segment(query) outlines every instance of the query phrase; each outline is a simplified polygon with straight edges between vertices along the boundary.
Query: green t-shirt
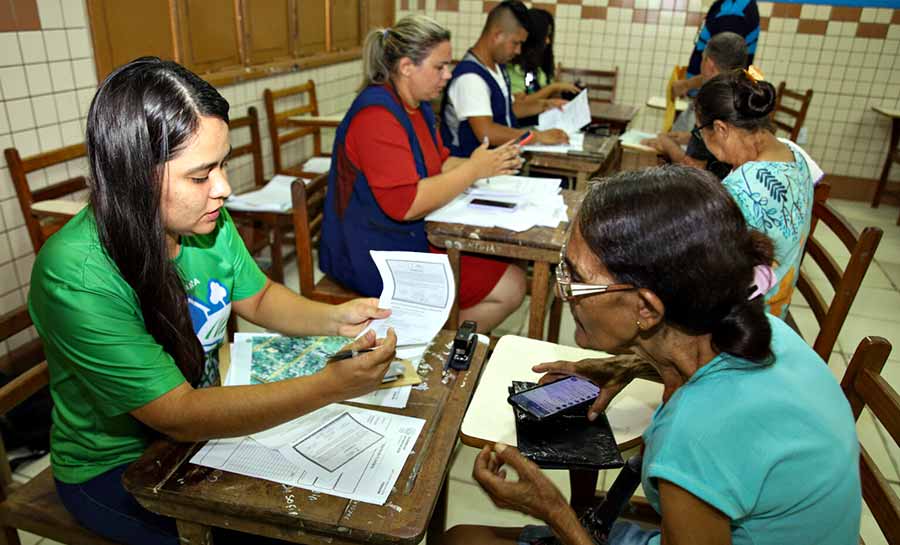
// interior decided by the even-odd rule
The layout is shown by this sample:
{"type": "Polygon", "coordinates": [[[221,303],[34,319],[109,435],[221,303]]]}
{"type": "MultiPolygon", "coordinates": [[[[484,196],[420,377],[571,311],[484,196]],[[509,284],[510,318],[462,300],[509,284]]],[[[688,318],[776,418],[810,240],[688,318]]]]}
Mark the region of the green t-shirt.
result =
{"type": "MultiPolygon", "coordinates": [[[[128,414],[185,382],[173,359],[146,329],[137,297],[100,244],[92,211],[88,207],[45,243],[34,264],[29,295],[29,312],[43,341],[50,372],[50,389],[54,401],[51,454],[54,477],[65,483],[81,483],[141,456],[150,437],[149,429],[128,414]]],[[[185,281],[192,321],[206,353],[206,366],[201,386],[218,382],[217,349],[223,340],[232,302],[252,296],[263,287],[266,279],[244,246],[228,213],[223,208],[215,230],[207,235],[182,237],[180,254],[174,259],[185,281]]]]}
{"type": "Polygon", "coordinates": [[[509,63],[506,67],[510,82],[510,92],[513,94],[524,93],[529,94],[548,85],[548,79],[544,71],[539,67],[536,72],[536,87],[535,82],[531,81],[526,82],[526,75],[520,65],[509,63]]]}

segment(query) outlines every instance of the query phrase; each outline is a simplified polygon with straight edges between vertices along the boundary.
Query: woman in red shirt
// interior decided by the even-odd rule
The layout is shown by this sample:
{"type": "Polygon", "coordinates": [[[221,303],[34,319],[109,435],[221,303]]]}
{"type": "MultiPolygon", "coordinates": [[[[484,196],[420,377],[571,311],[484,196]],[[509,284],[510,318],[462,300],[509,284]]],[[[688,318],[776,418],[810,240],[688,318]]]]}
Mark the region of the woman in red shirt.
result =
{"type": "MultiPolygon", "coordinates": [[[[451,49],[449,32],[427,16],[413,15],[402,19],[393,28],[372,31],[367,38],[364,48],[364,79],[362,91],[338,131],[329,191],[333,195],[326,205],[325,215],[334,214],[323,228],[322,270],[358,291],[374,290],[371,278],[359,279],[367,274],[365,252],[371,249],[414,250],[426,251],[423,217],[450,201],[480,178],[515,173],[521,165],[517,145],[507,144],[491,150],[484,144],[467,159],[451,157],[434,126],[434,118],[429,102],[439,97],[450,78],[451,49]],[[375,225],[374,231],[358,230],[363,225],[375,225]],[[355,262],[345,256],[355,252],[360,256],[355,262]]],[[[466,255],[462,257],[459,286],[460,320],[476,320],[480,331],[491,331],[521,304],[525,293],[525,275],[522,269],[506,261],[466,255]]]]}

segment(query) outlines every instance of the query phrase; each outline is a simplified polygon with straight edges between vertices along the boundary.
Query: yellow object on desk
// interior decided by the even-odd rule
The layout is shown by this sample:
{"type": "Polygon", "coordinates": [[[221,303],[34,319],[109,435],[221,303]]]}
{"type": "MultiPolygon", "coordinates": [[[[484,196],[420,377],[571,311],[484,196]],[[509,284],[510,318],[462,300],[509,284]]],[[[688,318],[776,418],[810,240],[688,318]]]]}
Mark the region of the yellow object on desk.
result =
{"type": "Polygon", "coordinates": [[[677,111],[676,103],[678,98],[674,96],[673,85],[676,81],[684,79],[686,75],[687,68],[683,66],[675,66],[666,87],[666,107],[663,120],[662,132],[669,132],[674,122],[677,111]]]}

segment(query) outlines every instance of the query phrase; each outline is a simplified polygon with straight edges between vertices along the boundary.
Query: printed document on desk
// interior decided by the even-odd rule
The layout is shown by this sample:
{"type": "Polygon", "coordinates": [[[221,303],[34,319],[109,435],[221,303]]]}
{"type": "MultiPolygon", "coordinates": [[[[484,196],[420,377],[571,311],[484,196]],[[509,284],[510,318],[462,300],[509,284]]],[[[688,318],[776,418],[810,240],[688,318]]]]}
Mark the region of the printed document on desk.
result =
{"type": "Polygon", "coordinates": [[[552,145],[542,144],[531,144],[522,146],[522,150],[526,151],[544,153],[552,153],[565,154],[569,151],[583,151],[584,143],[584,132],[572,132],[568,133],[569,143],[552,145]]]}
{"type": "Polygon", "coordinates": [[[561,179],[532,177],[508,175],[478,179],[466,192],[470,195],[484,197],[525,197],[530,200],[540,203],[543,198],[558,194],[560,190],[561,179]]]}
{"type": "Polygon", "coordinates": [[[456,288],[453,273],[446,255],[420,252],[396,252],[371,250],[370,253],[381,276],[383,287],[378,307],[391,309],[391,316],[385,319],[373,321],[368,329],[374,330],[378,338],[386,336],[388,328],[394,328],[398,346],[429,344],[446,322],[455,298],[456,288]]]}
{"type": "Polygon", "coordinates": [[[656,138],[657,134],[632,129],[619,136],[619,140],[623,148],[639,151],[656,153],[656,149],[641,143],[642,140],[656,138]]]}
{"type": "Polygon", "coordinates": [[[333,404],[294,420],[248,437],[210,441],[192,458],[191,463],[292,485],[349,499],[382,505],[386,502],[425,422],[423,419],[368,410],[340,404],[333,404]]]}
{"type": "Polygon", "coordinates": [[[475,196],[465,193],[458,196],[448,204],[425,217],[427,221],[463,224],[479,227],[496,227],[518,232],[525,231],[536,226],[557,227],[560,222],[567,221],[567,209],[562,194],[543,195],[535,202],[526,198],[519,197],[520,206],[514,211],[510,213],[498,213],[488,210],[473,207],[468,204],[475,196]]]}
{"type": "MultiPolygon", "coordinates": [[[[238,195],[232,195],[226,202],[226,206],[229,210],[250,211],[285,212],[292,208],[291,183],[299,178],[283,175],[276,175],[261,189],[238,195]]],[[[309,183],[309,180],[304,179],[304,183],[309,183]]]]}
{"type": "Polygon", "coordinates": [[[577,133],[582,128],[591,123],[591,114],[588,96],[588,90],[584,88],[575,98],[564,105],[560,108],[554,108],[541,113],[538,117],[538,122],[537,129],[542,131],[553,129],[559,129],[569,134],[577,133]]]}

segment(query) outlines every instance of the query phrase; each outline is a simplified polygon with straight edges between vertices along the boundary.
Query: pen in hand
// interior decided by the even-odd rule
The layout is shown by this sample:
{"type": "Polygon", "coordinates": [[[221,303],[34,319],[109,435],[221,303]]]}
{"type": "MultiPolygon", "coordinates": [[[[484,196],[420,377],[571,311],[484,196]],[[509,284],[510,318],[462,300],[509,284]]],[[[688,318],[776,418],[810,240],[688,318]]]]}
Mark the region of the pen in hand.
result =
{"type": "Polygon", "coordinates": [[[328,361],[336,361],[348,359],[357,357],[360,354],[370,352],[375,350],[375,348],[363,348],[361,349],[341,350],[329,356],[328,361]]]}

